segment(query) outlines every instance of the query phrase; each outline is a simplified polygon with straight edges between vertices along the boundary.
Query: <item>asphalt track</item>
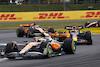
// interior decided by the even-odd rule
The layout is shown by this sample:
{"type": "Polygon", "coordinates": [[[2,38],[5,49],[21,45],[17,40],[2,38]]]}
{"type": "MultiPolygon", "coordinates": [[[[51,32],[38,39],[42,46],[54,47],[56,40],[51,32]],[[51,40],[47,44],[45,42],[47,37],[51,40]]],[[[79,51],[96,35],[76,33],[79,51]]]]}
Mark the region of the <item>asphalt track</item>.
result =
{"type": "MultiPolygon", "coordinates": [[[[54,57],[43,59],[38,59],[40,58],[34,59],[29,59],[25,60],[27,59],[19,60],[10,60],[6,58],[1,58],[0,56],[0,67],[100,67],[100,36],[99,34],[97,35],[93,35],[93,45],[81,45],[83,44],[77,45],[76,53],[75,54],[65,55],[54,57]]],[[[27,37],[22,38],[18,38],[16,35],[15,30],[7,30],[9,31],[5,30],[0,30],[0,45],[1,43],[0,48],[0,49],[5,46],[1,46],[2,45],[4,44],[2,43],[7,43],[13,41],[17,41],[19,43],[23,43],[24,40],[32,41],[32,38],[25,38],[27,37]]]]}

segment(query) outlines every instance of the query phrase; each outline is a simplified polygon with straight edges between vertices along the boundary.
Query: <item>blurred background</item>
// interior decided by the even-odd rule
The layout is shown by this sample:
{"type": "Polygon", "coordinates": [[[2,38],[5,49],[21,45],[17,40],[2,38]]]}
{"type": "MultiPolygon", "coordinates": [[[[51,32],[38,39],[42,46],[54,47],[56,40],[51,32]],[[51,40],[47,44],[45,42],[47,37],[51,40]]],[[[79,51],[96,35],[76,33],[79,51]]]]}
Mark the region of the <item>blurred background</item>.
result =
{"type": "Polygon", "coordinates": [[[0,12],[26,12],[41,11],[65,11],[80,10],[99,10],[100,8],[100,0],[0,0],[0,12]]]}

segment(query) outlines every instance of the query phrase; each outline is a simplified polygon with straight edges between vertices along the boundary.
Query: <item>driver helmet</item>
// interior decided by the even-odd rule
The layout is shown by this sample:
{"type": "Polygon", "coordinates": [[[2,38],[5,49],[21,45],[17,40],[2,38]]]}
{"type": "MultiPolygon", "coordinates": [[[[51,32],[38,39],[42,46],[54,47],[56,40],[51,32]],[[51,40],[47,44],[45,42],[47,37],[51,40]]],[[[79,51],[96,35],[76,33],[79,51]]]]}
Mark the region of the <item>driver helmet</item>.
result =
{"type": "Polygon", "coordinates": [[[76,27],[77,26],[73,26],[72,28],[72,32],[77,32],[76,27]]]}

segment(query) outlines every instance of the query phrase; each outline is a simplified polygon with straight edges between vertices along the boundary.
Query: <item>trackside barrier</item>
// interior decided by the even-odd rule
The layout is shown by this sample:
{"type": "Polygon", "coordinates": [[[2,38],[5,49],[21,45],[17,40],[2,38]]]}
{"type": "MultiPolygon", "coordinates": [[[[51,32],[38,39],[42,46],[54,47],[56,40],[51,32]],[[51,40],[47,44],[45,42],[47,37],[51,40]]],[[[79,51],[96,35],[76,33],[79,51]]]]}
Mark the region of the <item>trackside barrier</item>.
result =
{"type": "Polygon", "coordinates": [[[0,21],[42,21],[57,20],[77,20],[92,19],[100,19],[100,10],[86,10],[84,11],[55,11],[41,12],[0,12],[0,21]]]}

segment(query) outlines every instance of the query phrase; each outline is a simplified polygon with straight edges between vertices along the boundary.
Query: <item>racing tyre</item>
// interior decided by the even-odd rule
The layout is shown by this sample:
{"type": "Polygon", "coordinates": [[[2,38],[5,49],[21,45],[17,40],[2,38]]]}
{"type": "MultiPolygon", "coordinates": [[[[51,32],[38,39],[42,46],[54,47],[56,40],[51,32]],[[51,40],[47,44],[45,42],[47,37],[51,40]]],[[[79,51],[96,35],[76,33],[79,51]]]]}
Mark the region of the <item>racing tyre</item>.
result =
{"type": "Polygon", "coordinates": [[[64,52],[67,54],[74,54],[76,49],[76,45],[74,41],[71,39],[67,39],[64,41],[63,48],[64,52]]]}
{"type": "Polygon", "coordinates": [[[29,28],[30,31],[33,35],[34,31],[33,28],[29,28]]]}
{"type": "Polygon", "coordinates": [[[86,27],[86,26],[90,24],[91,23],[86,22],[85,25],[85,29],[86,27]]]}
{"type": "MultiPolygon", "coordinates": [[[[6,55],[10,53],[11,52],[18,52],[18,48],[16,44],[14,46],[13,43],[9,43],[6,45],[5,52],[6,55]]],[[[6,56],[8,57],[7,58],[12,59],[16,58],[14,57],[6,56]]]]}
{"type": "Polygon", "coordinates": [[[29,28],[28,31],[27,36],[28,38],[32,37],[31,34],[34,34],[34,30],[31,28],[29,28]]]}
{"type": "Polygon", "coordinates": [[[54,28],[50,28],[48,31],[48,32],[53,33],[55,33],[54,28]]]}
{"type": "Polygon", "coordinates": [[[98,27],[100,27],[100,19],[98,22],[98,27]]]}
{"type": "Polygon", "coordinates": [[[87,31],[85,35],[85,39],[88,41],[87,44],[88,45],[92,45],[92,41],[91,32],[89,31],[87,31]]]}
{"type": "Polygon", "coordinates": [[[24,32],[23,28],[19,28],[16,30],[17,36],[18,37],[23,37],[24,36],[24,32]]]}
{"type": "Polygon", "coordinates": [[[50,58],[52,53],[52,47],[49,43],[48,45],[47,42],[42,42],[40,48],[41,53],[43,53],[42,59],[43,58],[50,58]]]}
{"type": "Polygon", "coordinates": [[[28,29],[27,37],[30,38],[31,36],[30,31],[28,29]]]}

